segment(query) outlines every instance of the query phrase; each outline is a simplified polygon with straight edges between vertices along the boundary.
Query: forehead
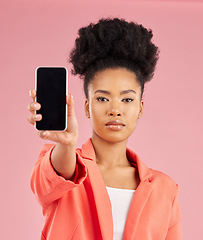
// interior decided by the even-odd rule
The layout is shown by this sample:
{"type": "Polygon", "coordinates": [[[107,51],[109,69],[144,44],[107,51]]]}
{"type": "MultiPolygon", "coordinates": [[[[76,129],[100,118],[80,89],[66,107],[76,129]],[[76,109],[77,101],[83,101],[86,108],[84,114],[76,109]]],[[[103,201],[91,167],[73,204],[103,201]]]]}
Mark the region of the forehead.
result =
{"type": "Polygon", "coordinates": [[[131,89],[135,91],[141,90],[141,87],[139,83],[135,74],[125,68],[118,68],[114,69],[106,69],[95,74],[89,86],[89,92],[94,91],[98,89],[112,91],[120,90],[119,91],[131,89]]]}

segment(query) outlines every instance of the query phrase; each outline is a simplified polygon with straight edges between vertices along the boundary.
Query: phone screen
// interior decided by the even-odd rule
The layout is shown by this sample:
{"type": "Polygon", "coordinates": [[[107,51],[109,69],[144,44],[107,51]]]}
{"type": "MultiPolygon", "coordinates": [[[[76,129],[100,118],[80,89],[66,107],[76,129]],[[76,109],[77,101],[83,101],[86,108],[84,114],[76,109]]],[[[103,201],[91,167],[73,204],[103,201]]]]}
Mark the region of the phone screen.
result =
{"type": "Polygon", "coordinates": [[[42,120],[36,123],[36,130],[45,130],[62,131],[66,129],[66,124],[67,108],[66,104],[67,84],[67,70],[63,67],[38,67],[36,70],[36,101],[41,104],[41,109],[35,112],[38,114],[42,114],[42,120]]]}

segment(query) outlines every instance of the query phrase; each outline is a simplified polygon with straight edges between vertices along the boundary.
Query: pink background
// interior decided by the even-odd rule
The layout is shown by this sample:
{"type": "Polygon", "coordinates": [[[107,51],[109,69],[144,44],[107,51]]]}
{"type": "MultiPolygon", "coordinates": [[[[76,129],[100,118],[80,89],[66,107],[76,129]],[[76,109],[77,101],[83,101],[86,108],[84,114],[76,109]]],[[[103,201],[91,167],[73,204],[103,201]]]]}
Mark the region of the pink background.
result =
{"type": "MultiPolygon", "coordinates": [[[[27,106],[30,101],[28,93],[29,89],[34,88],[34,72],[36,67],[41,65],[50,66],[59,65],[71,68],[66,60],[69,51],[72,47],[79,27],[83,26],[102,17],[121,17],[141,23],[148,28],[152,28],[154,33],[154,40],[161,50],[160,59],[154,79],[147,85],[145,93],[145,108],[143,117],[139,121],[138,126],[128,145],[137,152],[141,158],[148,166],[164,172],[173,178],[179,185],[181,189],[179,197],[181,206],[183,235],[185,240],[202,239],[203,233],[202,221],[203,209],[202,205],[203,201],[202,173],[203,163],[203,115],[202,111],[203,95],[203,60],[203,1],[162,1],[104,0],[98,1],[94,0],[84,1],[80,0],[68,1],[63,0],[7,1],[3,0],[0,6],[0,27],[1,35],[0,54],[1,58],[0,71],[1,85],[0,89],[1,117],[1,136],[0,140],[1,150],[1,197],[0,201],[1,224],[1,239],[35,240],[40,238],[40,234],[44,221],[40,207],[30,189],[29,182],[32,169],[44,141],[39,139],[34,129],[27,121],[28,115],[27,106]]],[[[69,88],[75,99],[76,113],[79,120],[79,134],[78,147],[91,136],[91,129],[89,123],[84,114],[83,107],[84,98],[81,80],[76,77],[69,75],[69,88]]]]}

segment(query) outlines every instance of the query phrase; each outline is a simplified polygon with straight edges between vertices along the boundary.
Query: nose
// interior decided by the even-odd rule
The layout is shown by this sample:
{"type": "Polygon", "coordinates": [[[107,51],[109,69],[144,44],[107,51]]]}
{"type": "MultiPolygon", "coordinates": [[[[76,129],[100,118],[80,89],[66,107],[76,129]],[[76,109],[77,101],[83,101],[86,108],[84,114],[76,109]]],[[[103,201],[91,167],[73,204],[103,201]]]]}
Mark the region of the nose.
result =
{"type": "Polygon", "coordinates": [[[108,112],[108,116],[113,116],[114,117],[121,116],[121,108],[120,110],[119,104],[113,103],[111,104],[110,104],[108,112]]]}

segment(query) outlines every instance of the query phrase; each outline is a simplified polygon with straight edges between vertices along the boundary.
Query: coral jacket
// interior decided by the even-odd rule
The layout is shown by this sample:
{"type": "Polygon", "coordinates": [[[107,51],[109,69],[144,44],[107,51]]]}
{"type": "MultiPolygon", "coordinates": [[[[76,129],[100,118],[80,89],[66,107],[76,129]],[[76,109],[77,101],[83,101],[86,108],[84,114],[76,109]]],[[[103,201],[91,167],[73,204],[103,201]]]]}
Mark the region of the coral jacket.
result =
{"type": "MultiPolygon", "coordinates": [[[[40,154],[39,158],[34,167],[31,180],[31,187],[38,200],[42,207],[45,218],[45,224],[42,232],[41,239],[46,240],[113,240],[113,227],[111,205],[109,197],[102,177],[96,163],[94,150],[90,139],[81,148],[76,150],[77,158],[77,164],[74,179],[70,180],[66,180],[62,177],[56,174],[50,162],[50,153],[55,145],[45,145],[40,154]]],[[[138,169],[140,179],[140,183],[135,191],[126,222],[124,234],[124,240],[178,240],[182,239],[181,234],[180,211],[177,197],[179,188],[168,176],[163,173],[148,168],[137,156],[132,150],[126,149],[129,161],[138,169]]]]}

